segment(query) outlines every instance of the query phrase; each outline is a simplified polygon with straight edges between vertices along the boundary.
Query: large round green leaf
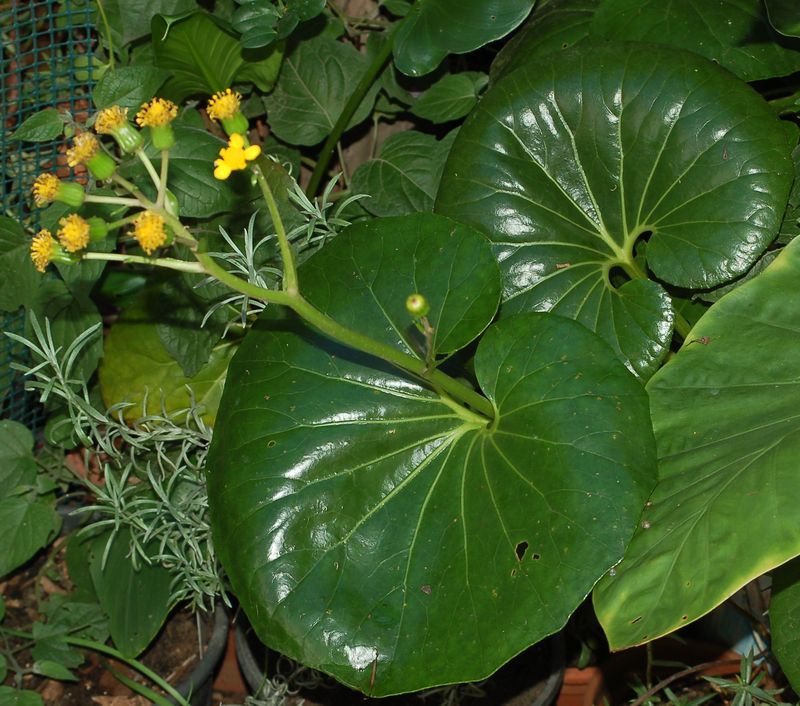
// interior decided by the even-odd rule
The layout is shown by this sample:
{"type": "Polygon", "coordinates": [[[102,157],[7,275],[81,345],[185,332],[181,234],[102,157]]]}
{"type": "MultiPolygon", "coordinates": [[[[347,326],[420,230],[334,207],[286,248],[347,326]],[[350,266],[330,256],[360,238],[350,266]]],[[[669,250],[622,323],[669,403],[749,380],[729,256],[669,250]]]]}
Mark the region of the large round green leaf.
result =
{"type": "Polygon", "coordinates": [[[652,378],[648,385],[659,457],[659,482],[623,562],[595,591],[595,606],[613,649],[622,648],[663,635],[709,611],[750,580],[800,553],[800,478],[797,461],[800,451],[800,420],[797,403],[800,393],[800,292],[800,241],[794,240],[762,274],[723,297],[701,318],[677,356],[652,378]]]}
{"type": "Polygon", "coordinates": [[[431,341],[434,355],[451,353],[465,346],[483,331],[496,313],[500,297],[500,273],[485,237],[471,228],[445,217],[430,213],[365,221],[350,227],[304,266],[301,284],[306,298],[341,324],[421,358],[425,358],[424,340],[406,309],[406,298],[417,292],[425,297],[430,307],[427,317],[433,329],[431,341]]]}
{"type": "MultiPolygon", "coordinates": [[[[368,693],[383,695],[485,677],[528,645],[559,629],[605,571],[620,559],[654,479],[654,445],[644,390],[603,341],[573,320],[547,314],[525,313],[490,327],[478,345],[474,368],[478,385],[498,411],[492,423],[382,362],[317,336],[293,318],[280,319],[273,308],[249,333],[230,366],[208,462],[209,499],[215,542],[236,594],[263,642],[368,693]]],[[[445,335],[434,348],[446,352],[478,335],[495,310],[499,276],[484,238],[440,216],[383,219],[349,229],[300,268],[299,278],[308,298],[334,319],[408,352],[417,352],[403,330],[411,318],[401,311],[410,286],[424,292],[431,305],[430,324],[445,335]]]]}
{"type": "Polygon", "coordinates": [[[435,209],[478,227],[491,239],[504,276],[504,314],[524,310],[551,310],[574,318],[600,333],[636,373],[647,378],[662,360],[670,340],[673,314],[669,298],[659,283],[648,280],[633,254],[637,239],[651,233],[646,250],[647,267],[660,280],[685,288],[709,288],[745,273],[778,231],[792,179],[790,151],[781,125],[760,96],[727,72],[696,55],[649,45],[621,44],[575,50],[537,60],[506,75],[491,88],[459,132],[444,170],[435,209]]]}
{"type": "Polygon", "coordinates": [[[448,54],[469,52],[504,36],[520,24],[530,12],[535,0],[417,0],[396,31],[394,38],[394,61],[398,69],[407,75],[419,76],[433,71],[448,54]]]}

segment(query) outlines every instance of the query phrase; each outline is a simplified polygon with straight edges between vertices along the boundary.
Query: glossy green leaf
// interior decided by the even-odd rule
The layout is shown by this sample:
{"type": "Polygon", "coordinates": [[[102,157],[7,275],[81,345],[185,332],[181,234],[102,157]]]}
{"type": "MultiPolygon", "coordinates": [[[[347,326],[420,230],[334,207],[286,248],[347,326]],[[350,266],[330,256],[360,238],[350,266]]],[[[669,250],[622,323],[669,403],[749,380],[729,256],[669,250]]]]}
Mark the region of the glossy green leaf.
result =
{"type": "Polygon", "coordinates": [[[115,645],[125,656],[136,657],[147,647],[161,628],[172,607],[170,602],[172,573],[158,564],[147,564],[140,558],[138,567],[134,567],[130,552],[130,532],[124,529],[115,534],[107,554],[105,550],[109,538],[107,534],[100,535],[93,543],[91,571],[99,602],[108,617],[108,627],[115,645]]]}
{"type": "Polygon", "coordinates": [[[492,63],[490,78],[495,81],[505,74],[529,62],[534,58],[560,52],[578,44],[589,36],[592,18],[602,0],[543,0],[537,4],[526,23],[500,50],[492,63]]]}
{"type": "Polygon", "coordinates": [[[782,34],[793,37],[800,37],[800,6],[793,0],[764,0],[764,4],[766,8],[769,21],[773,28],[782,34]]]}
{"type": "Polygon", "coordinates": [[[34,438],[32,434],[23,424],[10,420],[0,420],[0,495],[4,496],[19,486],[30,486],[35,483],[37,471],[37,465],[33,455],[34,438]]]}
{"type": "Polygon", "coordinates": [[[208,424],[213,425],[225,379],[228,363],[236,345],[226,341],[220,343],[211,351],[208,362],[191,378],[185,377],[178,362],[171,356],[161,343],[153,317],[146,314],[139,305],[133,305],[110,330],[105,339],[105,353],[98,371],[104,403],[108,406],[122,402],[133,403],[125,412],[125,418],[132,422],[143,416],[143,402],[147,396],[147,414],[161,413],[163,403],[168,412],[188,408],[192,399],[203,408],[203,418],[208,424]]]}
{"type": "Polygon", "coordinates": [[[369,220],[352,225],[305,263],[301,282],[306,298],[342,325],[424,359],[423,340],[406,308],[406,299],[411,294],[420,293],[427,299],[430,309],[427,317],[434,330],[432,337],[432,351],[434,355],[451,353],[467,345],[487,326],[496,312],[500,296],[500,274],[487,242],[480,233],[447,218],[430,214],[418,214],[409,216],[369,220]]]}
{"type": "Polygon", "coordinates": [[[16,496],[0,499],[0,526],[3,530],[0,534],[0,578],[32,558],[36,552],[47,545],[55,536],[60,526],[60,518],[51,505],[16,496]]]}
{"type": "Polygon", "coordinates": [[[672,309],[666,291],[647,274],[683,288],[709,288],[745,273],[777,233],[792,180],[790,148],[780,123],[759,96],[728,73],[694,54],[639,44],[619,44],[565,52],[532,61],[494,84],[460,130],[443,173],[435,210],[481,228],[492,241],[504,275],[504,314],[524,310],[549,310],[575,318],[602,335],[632,369],[645,378],[654,372],[667,350],[672,330],[672,309]],[[634,256],[635,242],[647,233],[646,273],[634,256]]]}
{"type": "Polygon", "coordinates": [[[771,636],[771,647],[780,664],[781,668],[795,692],[800,691],[800,559],[796,558],[774,571],[772,575],[773,583],[769,609],[771,636]]]}
{"type": "Polygon", "coordinates": [[[58,662],[53,660],[36,660],[32,666],[33,673],[53,679],[65,681],[70,681],[74,682],[78,680],[76,676],[66,667],[58,662]]]}
{"type": "Polygon", "coordinates": [[[463,72],[455,74],[446,74],[438,81],[421,95],[417,101],[411,106],[411,111],[414,115],[429,120],[434,123],[441,123],[459,119],[468,114],[477,103],[478,97],[487,84],[488,78],[483,72],[463,72]]]}
{"type": "Polygon", "coordinates": [[[55,139],[63,133],[64,123],[57,109],[47,108],[36,113],[29,117],[10,135],[8,139],[32,142],[47,142],[55,139]]]}
{"type": "MultiPolygon", "coordinates": [[[[378,360],[318,337],[292,317],[270,309],[249,333],[231,364],[208,461],[210,506],[216,547],[236,593],[262,641],[363,691],[382,696],[443,683],[484,678],[526,646],[559,629],[605,570],[619,559],[654,479],[654,446],[644,391],[602,340],[572,320],[530,312],[489,327],[478,345],[474,368],[478,385],[499,410],[493,424],[378,360]]],[[[420,291],[429,299],[434,352],[447,353],[474,340],[492,317],[499,297],[499,274],[484,237],[443,217],[422,214],[364,222],[350,227],[300,268],[299,279],[308,299],[337,322],[422,358],[405,304],[409,292],[420,291]]]]}
{"type": "Polygon", "coordinates": [[[158,15],[152,17],[153,46],[157,66],[170,72],[172,76],[167,82],[163,90],[164,95],[179,102],[192,95],[205,96],[232,86],[235,81],[252,81],[261,91],[270,91],[276,82],[282,59],[282,48],[274,46],[258,50],[244,50],[240,44],[236,33],[221,21],[204,12],[197,12],[177,22],[169,23],[165,17],[158,15]]]}
{"type": "Polygon", "coordinates": [[[620,40],[632,40],[673,46],[695,52],[718,63],[746,81],[751,81],[786,75],[800,70],[800,44],[786,38],[775,32],[769,23],[763,0],[726,0],[722,3],[708,0],[676,0],[666,3],[661,0],[603,0],[592,21],[592,35],[597,38],[620,40]]]}
{"type": "Polygon", "coordinates": [[[170,77],[168,72],[152,66],[137,66],[118,67],[113,70],[106,71],[92,91],[92,97],[95,107],[101,109],[114,105],[129,109],[129,116],[131,120],[142,104],[148,101],[156,95],[159,88],[170,77]]]}
{"type": "Polygon", "coordinates": [[[795,354],[800,344],[800,241],[793,241],[765,272],[720,299],[696,325],[676,357],[651,379],[647,386],[659,456],[659,482],[616,576],[604,578],[595,591],[595,607],[613,650],[657,638],[706,613],[752,579],[800,554],[800,477],[797,472],[797,459],[800,454],[800,420],[796,412],[800,389],[800,358],[795,354]]]}
{"type": "Polygon", "coordinates": [[[351,187],[352,192],[366,194],[370,197],[360,202],[364,208],[375,216],[391,216],[431,211],[443,168],[456,134],[454,130],[438,142],[434,136],[409,130],[390,136],[382,146],[379,156],[360,165],[353,173],[351,187]]]}
{"type": "Polygon", "coordinates": [[[257,48],[269,45],[277,38],[276,24],[281,15],[277,8],[266,0],[256,0],[243,3],[234,13],[232,19],[232,27],[241,34],[240,41],[242,46],[246,48],[257,48]]]}
{"type": "Polygon", "coordinates": [[[484,392],[499,408],[494,426],[453,405],[408,377],[311,335],[306,329],[261,322],[250,332],[233,362],[209,458],[209,498],[216,546],[236,593],[261,639],[270,646],[363,691],[381,696],[446,683],[484,678],[525,647],[560,629],[597,580],[620,557],[654,479],[654,454],[644,391],[603,342],[579,324],[559,316],[529,313],[492,325],[478,347],[474,370],[484,392]]]}
{"type": "Polygon", "coordinates": [[[417,0],[396,31],[394,42],[394,61],[399,70],[410,76],[419,76],[432,72],[449,53],[466,53],[505,36],[525,20],[534,4],[534,0],[417,0]]]}
{"type": "Polygon", "coordinates": [[[31,301],[41,282],[41,274],[36,271],[30,258],[30,238],[16,220],[0,215],[0,309],[9,312],[14,312],[21,306],[31,301]]]}
{"type": "MultiPolygon", "coordinates": [[[[300,43],[286,58],[274,91],[265,100],[271,128],[279,138],[294,145],[314,145],[322,141],[332,130],[345,105],[368,67],[368,60],[351,45],[340,42],[326,36],[319,36],[300,43]]],[[[369,115],[378,87],[376,83],[367,94],[351,120],[348,127],[352,127],[365,119],[369,115]]]]}

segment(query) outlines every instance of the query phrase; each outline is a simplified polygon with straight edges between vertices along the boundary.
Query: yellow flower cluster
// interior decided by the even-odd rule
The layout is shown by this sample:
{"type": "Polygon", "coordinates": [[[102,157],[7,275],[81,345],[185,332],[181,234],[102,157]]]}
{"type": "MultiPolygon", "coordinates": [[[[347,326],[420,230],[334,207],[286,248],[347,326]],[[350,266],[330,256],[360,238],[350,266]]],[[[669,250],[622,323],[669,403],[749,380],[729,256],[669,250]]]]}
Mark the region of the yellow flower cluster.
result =
{"type": "Polygon", "coordinates": [[[76,252],[87,247],[90,239],[90,224],[83,218],[77,214],[71,214],[59,220],[59,224],[61,227],[57,233],[59,242],[69,252],[76,252]]]}
{"type": "Polygon", "coordinates": [[[232,118],[239,112],[241,103],[242,96],[237,92],[233,92],[229,87],[225,90],[214,94],[207,104],[207,110],[209,117],[215,120],[227,120],[232,118]]]}
{"type": "Polygon", "coordinates": [[[47,266],[52,260],[58,245],[49,230],[43,229],[32,239],[30,251],[32,260],[36,269],[43,274],[47,266]]]}
{"type": "Polygon", "coordinates": [[[248,161],[254,161],[261,153],[261,148],[257,145],[251,145],[245,146],[245,139],[240,133],[235,133],[229,139],[228,146],[220,149],[219,155],[219,159],[214,161],[214,175],[217,179],[224,180],[228,178],[233,171],[246,169],[248,161]]]}
{"type": "Polygon", "coordinates": [[[144,104],[137,114],[136,121],[140,127],[159,127],[167,125],[177,117],[178,110],[177,105],[167,99],[159,98],[154,98],[148,103],[144,104]]]}
{"type": "Polygon", "coordinates": [[[133,222],[134,226],[134,237],[140,245],[147,255],[151,255],[155,250],[165,244],[167,240],[167,235],[164,218],[159,214],[149,211],[142,211],[133,222]]]}

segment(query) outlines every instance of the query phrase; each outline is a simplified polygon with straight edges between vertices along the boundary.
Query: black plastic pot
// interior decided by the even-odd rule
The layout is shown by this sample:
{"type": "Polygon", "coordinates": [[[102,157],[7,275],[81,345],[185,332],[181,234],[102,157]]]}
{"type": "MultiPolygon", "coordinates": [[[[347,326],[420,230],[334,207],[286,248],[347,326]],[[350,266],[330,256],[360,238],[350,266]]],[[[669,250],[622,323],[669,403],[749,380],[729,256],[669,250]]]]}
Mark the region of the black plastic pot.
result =
{"type": "MultiPolygon", "coordinates": [[[[527,686],[501,696],[496,693],[484,699],[464,699],[463,704],[501,706],[507,702],[520,706],[548,706],[556,701],[562,682],[565,668],[565,646],[563,633],[559,632],[519,655],[489,679],[515,679],[531,677],[527,686]]],[[[264,666],[269,652],[255,637],[243,613],[238,614],[235,627],[235,639],[237,659],[245,680],[251,692],[255,694],[265,682],[264,666]]],[[[406,702],[416,704],[424,703],[415,695],[372,699],[342,687],[336,689],[320,690],[320,694],[310,695],[307,702],[336,705],[358,703],[364,706],[375,703],[387,706],[404,706],[406,702]]]]}
{"type": "MultiPolygon", "coordinates": [[[[186,678],[176,686],[177,691],[183,696],[189,699],[192,706],[209,706],[212,702],[212,685],[216,671],[224,656],[229,628],[229,617],[223,605],[217,605],[215,610],[211,636],[207,644],[205,653],[200,661],[186,678]]],[[[168,699],[174,703],[174,699],[168,699]]]]}

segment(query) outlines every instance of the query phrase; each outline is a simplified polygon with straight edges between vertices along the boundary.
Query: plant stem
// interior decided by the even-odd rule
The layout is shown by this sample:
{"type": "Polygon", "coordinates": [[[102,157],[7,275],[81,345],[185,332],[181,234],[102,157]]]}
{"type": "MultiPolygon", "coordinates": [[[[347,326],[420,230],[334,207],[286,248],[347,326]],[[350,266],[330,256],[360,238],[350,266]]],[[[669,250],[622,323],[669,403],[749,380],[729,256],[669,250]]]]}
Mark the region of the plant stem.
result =
{"type": "Polygon", "coordinates": [[[112,180],[124,188],[138,200],[143,206],[154,206],[154,204],[132,183],[115,172],[111,177],[112,180]]]}
{"type": "Polygon", "coordinates": [[[652,687],[630,704],[630,706],[641,706],[657,693],[675,681],[695,673],[700,672],[712,667],[734,663],[738,664],[741,660],[737,658],[703,663],[683,670],[671,675],[652,687]]]}
{"type": "Polygon", "coordinates": [[[133,214],[133,215],[125,217],[121,219],[107,223],[109,230],[113,230],[129,223],[133,221],[137,218],[139,214],[133,214]]]}
{"type": "Polygon", "coordinates": [[[296,267],[292,250],[274,195],[260,167],[254,165],[253,169],[263,196],[267,205],[277,236],[283,267],[282,289],[286,292],[293,293],[298,291],[296,267]]]}
{"type": "Polygon", "coordinates": [[[112,253],[92,252],[84,252],[81,259],[88,260],[100,260],[121,262],[127,264],[140,264],[153,265],[179,271],[192,273],[203,274],[207,271],[197,262],[192,262],[171,258],[155,258],[136,255],[117,253],[112,253]]]}
{"type": "Polygon", "coordinates": [[[161,150],[161,157],[160,180],[157,194],[156,205],[159,208],[163,208],[166,191],[166,186],[168,173],[169,157],[169,150],[161,150]]]}
{"type": "Polygon", "coordinates": [[[124,656],[121,652],[97,641],[74,637],[66,636],[65,641],[69,644],[90,649],[107,655],[119,660],[140,672],[173,698],[181,706],[190,706],[189,702],[173,687],[160,676],[138,660],[124,656]]]}
{"type": "Polygon", "coordinates": [[[110,27],[104,7],[103,0],[97,0],[97,5],[105,30],[105,37],[108,47],[108,64],[109,70],[113,72],[115,69],[115,62],[113,42],[110,27]]]}
{"type": "Polygon", "coordinates": [[[688,337],[692,328],[688,321],[679,313],[675,311],[674,329],[675,333],[685,341],[688,337]]]}
{"type": "Polygon", "coordinates": [[[230,287],[232,289],[253,298],[269,303],[290,306],[293,296],[284,291],[266,289],[246,281],[227,271],[215,262],[209,253],[195,253],[196,260],[202,266],[202,271],[230,287]]]}
{"type": "Polygon", "coordinates": [[[91,203],[108,204],[127,206],[141,206],[141,202],[137,199],[121,197],[90,195],[86,195],[83,201],[91,203]]]}
{"type": "Polygon", "coordinates": [[[317,162],[306,190],[308,196],[313,197],[317,192],[320,184],[326,172],[335,147],[374,81],[383,69],[391,54],[393,42],[391,38],[386,38],[384,45],[374,57],[372,62],[351,95],[324,144],[318,157],[317,162]]]}
{"type": "Polygon", "coordinates": [[[145,167],[148,172],[153,183],[159,193],[162,187],[160,178],[151,161],[142,148],[136,149],[136,155],[145,167]]]}

